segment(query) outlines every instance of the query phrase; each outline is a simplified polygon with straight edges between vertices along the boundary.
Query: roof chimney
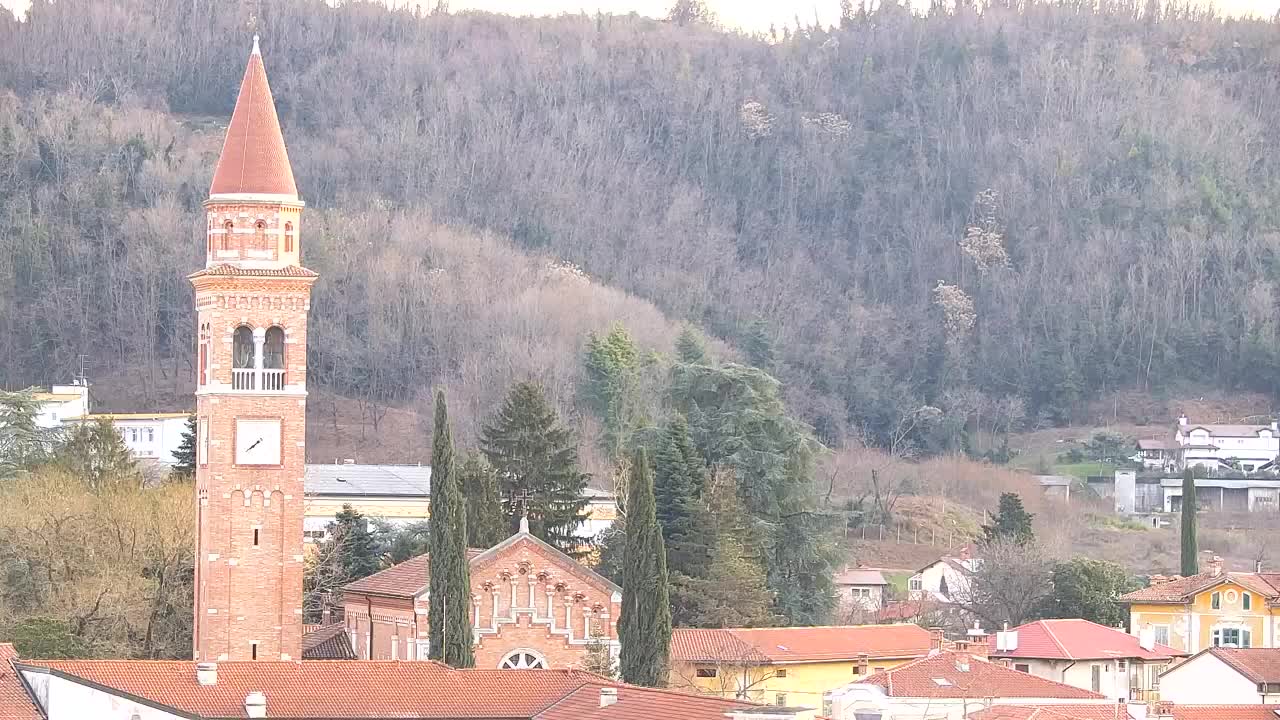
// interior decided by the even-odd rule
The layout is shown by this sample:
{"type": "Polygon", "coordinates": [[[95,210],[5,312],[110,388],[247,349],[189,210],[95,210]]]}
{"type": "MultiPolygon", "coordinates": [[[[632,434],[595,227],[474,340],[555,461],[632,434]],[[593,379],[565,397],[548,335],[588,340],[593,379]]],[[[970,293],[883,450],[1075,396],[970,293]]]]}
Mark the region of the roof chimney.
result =
{"type": "Polygon", "coordinates": [[[1258,559],[1255,564],[1255,573],[1263,573],[1263,561],[1260,559],[1258,559]]]}
{"type": "Polygon", "coordinates": [[[217,679],[217,663],[213,662],[201,662],[196,665],[196,675],[197,681],[200,686],[212,686],[216,685],[217,679]]]}
{"type": "Polygon", "coordinates": [[[932,627],[928,630],[930,637],[930,646],[931,650],[941,650],[945,641],[944,630],[942,627],[932,627]]]}
{"type": "Polygon", "coordinates": [[[247,718],[267,718],[267,700],[264,693],[255,691],[248,694],[245,699],[244,704],[247,718]]]}
{"type": "Polygon", "coordinates": [[[599,703],[601,708],[612,706],[618,702],[618,689],[615,687],[607,687],[600,687],[600,698],[599,703]]]}
{"type": "Polygon", "coordinates": [[[1188,424],[1188,419],[1185,413],[1182,413],[1178,419],[1178,423],[1180,427],[1186,427],[1188,424]]]}
{"type": "Polygon", "coordinates": [[[1214,554],[1205,564],[1207,571],[1214,577],[1220,576],[1223,570],[1223,561],[1221,557],[1214,554]]]}

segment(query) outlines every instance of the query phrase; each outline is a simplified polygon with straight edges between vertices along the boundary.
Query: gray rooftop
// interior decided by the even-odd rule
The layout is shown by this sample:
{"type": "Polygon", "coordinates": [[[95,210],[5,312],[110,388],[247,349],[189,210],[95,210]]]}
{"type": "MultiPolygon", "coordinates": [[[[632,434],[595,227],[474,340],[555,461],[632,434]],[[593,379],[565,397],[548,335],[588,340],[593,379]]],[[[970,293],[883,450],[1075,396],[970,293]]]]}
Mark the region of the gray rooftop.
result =
{"type": "Polygon", "coordinates": [[[411,465],[326,464],[306,464],[304,475],[304,494],[310,496],[334,495],[349,496],[353,495],[374,496],[429,496],[431,471],[429,466],[411,465]]]}

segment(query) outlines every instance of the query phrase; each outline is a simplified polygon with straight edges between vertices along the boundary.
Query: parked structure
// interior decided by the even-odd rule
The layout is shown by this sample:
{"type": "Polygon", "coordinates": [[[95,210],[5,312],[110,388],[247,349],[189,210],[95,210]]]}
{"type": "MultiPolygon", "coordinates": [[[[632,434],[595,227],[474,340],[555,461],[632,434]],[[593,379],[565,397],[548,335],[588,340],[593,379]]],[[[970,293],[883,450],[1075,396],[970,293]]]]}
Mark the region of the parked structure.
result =
{"type": "Polygon", "coordinates": [[[1280,573],[1254,573],[1224,572],[1221,558],[1215,557],[1206,563],[1206,571],[1191,577],[1152,576],[1150,586],[1122,596],[1120,600],[1130,605],[1130,629],[1140,632],[1148,630],[1153,633],[1154,642],[1191,654],[1216,646],[1239,647],[1276,647],[1280,623],[1280,573]]]}
{"type": "Polygon", "coordinates": [[[884,625],[737,629],[674,629],[672,638],[670,687],[727,697],[740,697],[773,705],[808,707],[829,716],[829,703],[824,702],[828,693],[856,678],[901,665],[941,647],[942,633],[931,633],[916,625],[884,625]]]}
{"type": "Polygon", "coordinates": [[[990,641],[990,659],[1017,670],[1101,694],[1113,700],[1152,702],[1159,700],[1160,675],[1176,659],[1187,656],[1183,651],[1155,642],[1153,629],[1145,629],[1138,636],[1081,619],[1051,619],[1032,622],[996,634],[990,641]]]}

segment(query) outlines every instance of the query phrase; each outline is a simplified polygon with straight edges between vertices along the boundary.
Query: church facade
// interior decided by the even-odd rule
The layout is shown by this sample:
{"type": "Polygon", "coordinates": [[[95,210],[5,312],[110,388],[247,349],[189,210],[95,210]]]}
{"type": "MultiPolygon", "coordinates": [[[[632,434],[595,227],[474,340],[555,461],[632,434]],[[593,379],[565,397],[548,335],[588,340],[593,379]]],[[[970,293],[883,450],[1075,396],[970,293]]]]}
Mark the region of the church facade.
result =
{"type": "MultiPolygon", "coordinates": [[[[541,668],[564,669],[598,667],[606,653],[615,659],[619,650],[616,625],[621,607],[621,588],[529,533],[523,524],[520,532],[486,551],[470,550],[471,600],[476,668],[541,668]]],[[[344,586],[341,600],[349,639],[358,659],[397,660],[426,659],[429,648],[428,621],[429,558],[425,554],[344,586]]]]}
{"type": "Polygon", "coordinates": [[[317,275],[300,264],[302,209],[256,38],[206,203],[207,234],[205,267],[191,275],[197,315],[197,538],[195,576],[194,658],[203,661],[300,659],[302,644],[303,544],[306,383],[306,332],[311,288],[317,275]]]}

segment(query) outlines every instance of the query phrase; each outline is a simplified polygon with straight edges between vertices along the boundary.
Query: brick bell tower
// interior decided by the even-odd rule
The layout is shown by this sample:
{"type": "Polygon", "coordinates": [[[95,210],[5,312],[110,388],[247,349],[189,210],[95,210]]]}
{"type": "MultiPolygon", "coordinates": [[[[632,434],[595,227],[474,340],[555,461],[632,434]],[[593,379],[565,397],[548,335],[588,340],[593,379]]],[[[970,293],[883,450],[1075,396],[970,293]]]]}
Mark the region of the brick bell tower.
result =
{"type": "Polygon", "coordinates": [[[194,658],[200,661],[301,659],[303,575],[303,492],[306,385],[306,328],[311,286],[318,275],[300,265],[300,221],[302,209],[256,37],[205,206],[207,219],[207,256],[205,268],[192,274],[198,323],[197,369],[197,539],[195,577],[194,658]]]}

